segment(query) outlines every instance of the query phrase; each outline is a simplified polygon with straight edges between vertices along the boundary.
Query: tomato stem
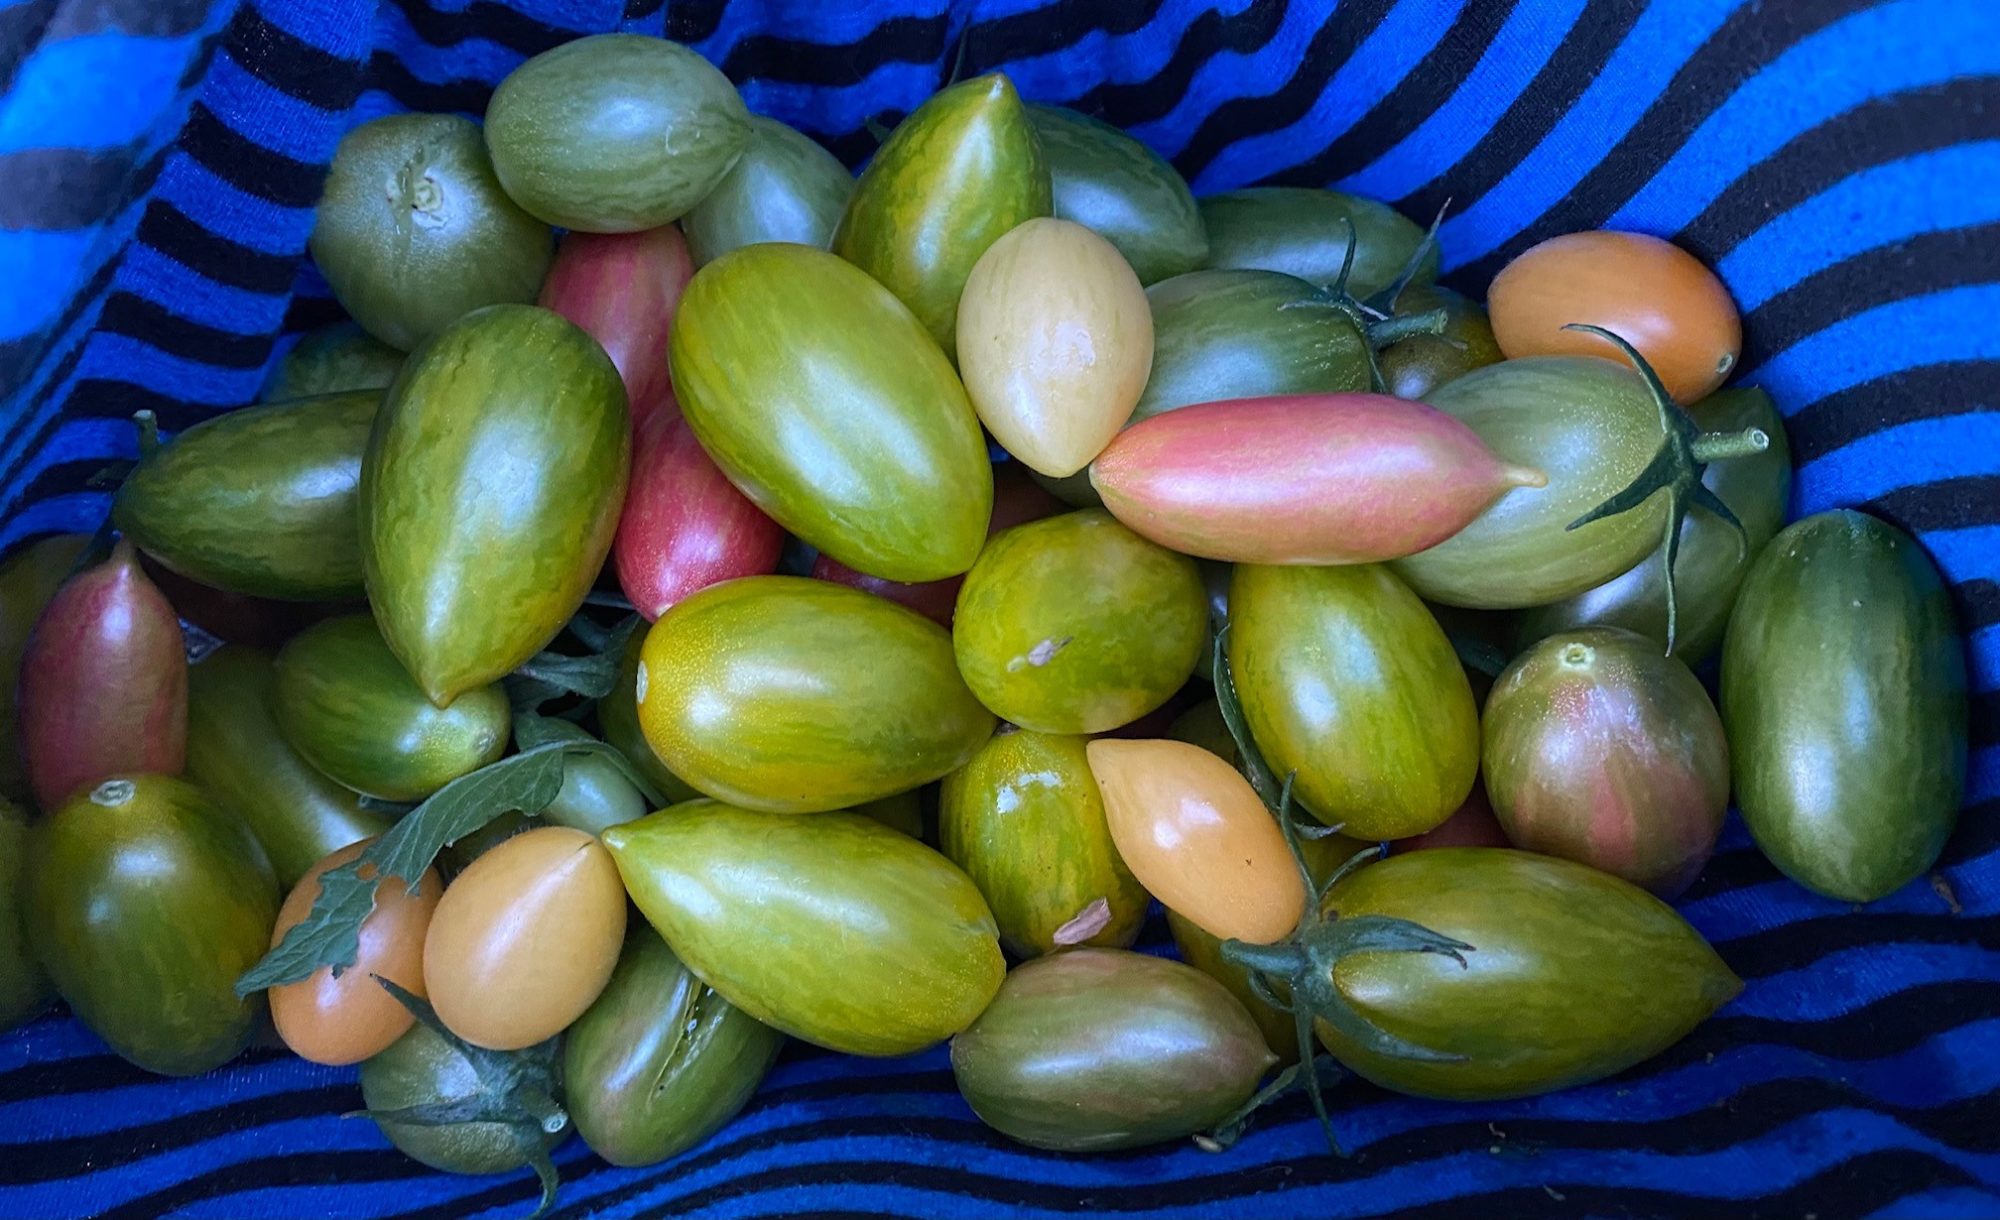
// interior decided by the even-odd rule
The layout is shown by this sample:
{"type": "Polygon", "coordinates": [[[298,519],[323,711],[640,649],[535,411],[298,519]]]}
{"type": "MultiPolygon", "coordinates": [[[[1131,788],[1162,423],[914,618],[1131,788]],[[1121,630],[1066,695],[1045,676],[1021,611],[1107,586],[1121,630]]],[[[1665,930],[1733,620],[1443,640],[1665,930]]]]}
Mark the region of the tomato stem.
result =
{"type": "Polygon", "coordinates": [[[1759,428],[1751,427],[1735,433],[1707,433],[1696,438],[1690,447],[1696,460],[1704,463],[1738,457],[1748,456],[1768,450],[1770,442],[1768,435],[1759,428]]]}
{"type": "Polygon", "coordinates": [[[1442,307],[1419,313],[1394,316],[1373,321],[1367,325],[1366,332],[1369,344],[1378,350],[1410,337],[1421,335],[1440,335],[1448,323],[1449,315],[1442,307]]]}
{"type": "Polygon", "coordinates": [[[132,419],[138,430],[138,449],[142,458],[149,456],[157,450],[161,444],[156,414],[150,409],[141,409],[133,414],[132,419]]]}

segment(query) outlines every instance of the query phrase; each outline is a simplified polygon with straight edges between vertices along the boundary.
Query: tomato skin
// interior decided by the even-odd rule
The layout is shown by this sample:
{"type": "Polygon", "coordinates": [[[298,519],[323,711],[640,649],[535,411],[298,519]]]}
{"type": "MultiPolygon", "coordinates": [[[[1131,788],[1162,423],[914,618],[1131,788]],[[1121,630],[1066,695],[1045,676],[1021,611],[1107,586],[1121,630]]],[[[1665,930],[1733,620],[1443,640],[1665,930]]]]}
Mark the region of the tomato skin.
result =
{"type": "MultiPolygon", "coordinates": [[[[1336,191],[1296,187],[1253,187],[1204,197],[1198,201],[1211,244],[1207,267],[1260,269],[1283,272],[1317,285],[1331,285],[1339,275],[1351,234],[1356,251],[1347,288],[1354,297],[1366,298],[1391,284],[1425,237],[1423,228],[1380,202],[1336,191]]],[[[1438,275],[1439,254],[1433,246],[1412,282],[1429,285],[1438,275]]]]}
{"type": "MultiPolygon", "coordinates": [[[[370,1111],[383,1112],[473,1097],[484,1091],[478,1074],[457,1048],[427,1026],[416,1024],[391,1046],[362,1063],[359,1076],[364,1103],[370,1111]]],[[[475,1175],[498,1174],[524,1166],[529,1158],[518,1142],[514,1129],[501,1123],[476,1121],[429,1126],[376,1119],[382,1134],[400,1151],[420,1163],[445,1172],[475,1175]]],[[[555,1132],[538,1132],[544,1148],[553,1148],[569,1135],[570,1127],[566,1118],[555,1132]]]]}
{"type": "Polygon", "coordinates": [[[31,948],[26,918],[25,892],[28,885],[24,873],[29,842],[29,826],[26,811],[0,795],[0,1030],[8,1029],[43,1012],[55,997],[54,987],[31,948]]]}
{"type": "Polygon", "coordinates": [[[1079,943],[1122,948],[1136,940],[1150,898],[1121,860],[1106,823],[1102,799],[1087,762],[1085,738],[1019,730],[995,734],[965,766],[945,778],[939,801],[939,847],[943,854],[966,871],[992,908],[1004,947],[1017,957],[1033,957],[1057,950],[1056,933],[1100,898],[1108,904],[1109,920],[1101,930],[1079,943]]]}
{"type": "Polygon", "coordinates": [[[1433,829],[1422,834],[1389,843],[1390,854],[1454,847],[1507,847],[1511,845],[1492,808],[1482,784],[1476,782],[1464,802],[1450,817],[1433,829]]]}
{"type": "Polygon", "coordinates": [[[1082,948],[1029,962],[1012,970],[990,1007],[952,1043],[952,1066],[959,1088],[981,1119],[1007,1136],[1035,1147],[1071,1152],[1132,1148],[1177,1139],[1213,1126],[1247,1100],[1276,1058],[1240,1003],[1214,981],[1181,963],[1122,950],[1082,948]]]}
{"type": "Polygon", "coordinates": [[[441,709],[430,701],[393,654],[369,614],[355,614],[327,620],[297,635],[277,656],[273,703],[277,724],[287,743],[313,768],[356,792],[394,801],[420,801],[456,778],[497,760],[506,750],[512,718],[506,696],[497,682],[470,689],[441,709]]]}
{"type": "Polygon", "coordinates": [[[701,1142],[728,1122],[749,1101],[785,1042],[785,1036],[737,1009],[694,975],[650,927],[642,923],[631,928],[617,967],[601,995],[563,1038],[564,1102],[580,1135],[592,1150],[611,1164],[628,1167],[655,1164],[701,1142]]]}
{"type": "Polygon", "coordinates": [[[107,560],[66,580],[39,614],[21,655],[17,710],[23,763],[37,803],[44,812],[54,812],[66,799],[114,775],[127,772],[179,773],[185,765],[187,669],[183,634],[171,605],[141,570],[132,541],[121,539],[107,560]]]}
{"type": "Polygon", "coordinates": [[[1153,329],[1147,298],[1137,276],[1112,244],[1078,223],[1039,217],[1022,223],[995,241],[972,268],[959,303],[957,346],[960,371],[969,397],[984,424],[1006,451],[1031,468],[1056,479],[1078,472],[1098,454],[1130,417],[1148,378],[1153,356],[1153,329]]]}
{"type": "Polygon", "coordinates": [[[1274,567],[1244,564],[1235,567],[1230,592],[1232,619],[1225,648],[1248,726],[1276,776],[1296,771],[1294,797],[1303,808],[1329,825],[1342,824],[1357,837],[1388,840],[1424,832],[1441,823],[1463,802],[1476,777],[1480,745],[1477,707],[1463,669],[1445,634],[1417,597],[1386,566],[1274,567]]]}
{"type": "Polygon", "coordinates": [[[992,732],[994,720],[962,682],[943,629],[904,608],[844,586],[798,577],[762,575],[711,587],[676,605],[646,635],[638,678],[639,715],[647,740],[670,768],[699,790],[746,807],[794,813],[834,810],[896,794],[941,777],[963,764],[992,732]]]}
{"type": "Polygon", "coordinates": [[[34,829],[27,865],[26,919],[35,953],[76,1015],[125,1059],[161,1075],[197,1075],[231,1060],[247,1045],[264,1000],[237,997],[235,979],[264,956],[278,908],[277,884],[262,850],[243,824],[185,781],[160,774],[112,778],[71,799],[34,829]]]}
{"type": "Polygon", "coordinates": [[[616,964],[626,925],[625,893],[611,857],[592,835],[569,827],[545,826],[516,835],[482,854],[454,879],[435,909],[423,947],[423,973],[429,998],[444,1026],[472,1044],[502,1050],[524,1049],[557,1035],[586,1010],[603,989],[616,964]]]}
{"type": "Polygon", "coordinates": [[[1577,863],[1506,849],[1467,847],[1411,852],[1360,868],[1334,888],[1323,908],[1343,918],[1376,915],[1406,919],[1472,946],[1461,964],[1445,956],[1414,953],[1361,953],[1342,960],[1334,969],[1334,986],[1365,1018],[1391,1034],[1436,1051],[1464,1056],[1454,1063],[1383,1056],[1352,1043],[1323,1020],[1316,1023],[1318,1038],[1341,1063],[1380,1086],[1421,1097],[1473,1101],[1528,1096],[1603,1078],[1660,1053],[1737,994],[1743,985],[1706,942],[1667,905],[1639,888],[1577,863]]]}
{"type": "Polygon", "coordinates": [[[1446,311],[1446,328],[1437,335],[1415,335],[1388,346],[1378,354],[1378,364],[1390,393],[1403,398],[1424,399],[1432,390],[1474,369],[1496,363],[1503,358],[1484,307],[1451,290],[1437,285],[1413,285],[1399,294],[1394,305],[1398,314],[1417,314],[1440,308],[1446,311]]]}
{"type": "Polygon", "coordinates": [[[636,425],[631,478],[611,549],[621,588],[643,617],[653,622],[670,607],[695,591],[736,577],[768,574],[776,570],[786,536],[783,529],[731,484],[670,401],[636,425]]]}
{"type": "Polygon", "coordinates": [[[1165,159],[1118,128],[1069,108],[1032,104],[1026,107],[1051,174],[1053,215],[1086,226],[1112,243],[1145,285],[1198,268],[1208,255],[1208,240],[1198,207],[1184,179],[1165,159]]]}
{"type": "Polygon", "coordinates": [[[1214,936],[1261,944],[1278,940],[1294,930],[1304,909],[1304,889],[1277,823],[1248,782],[1231,765],[1206,750],[1180,741],[1099,739],[1087,745],[1088,764],[1100,790],[1111,835],[1127,868],[1152,895],[1214,936]]]}
{"type": "Polygon", "coordinates": [[[406,354],[370,336],[358,324],[348,321],[335,323],[304,334],[275,367],[260,396],[263,402],[282,402],[312,396],[354,390],[383,390],[392,382],[406,354]]]}
{"type": "Polygon", "coordinates": [[[1161,706],[1184,684],[1200,657],[1206,627],[1205,596],[1194,561],[1141,538],[1102,510],[1082,510],[1004,530],[990,541],[960,590],[954,618],[953,645],[958,668],[971,690],[992,712],[1017,725],[1049,733],[1095,733],[1121,726],[1161,706]]]}
{"type": "Polygon", "coordinates": [[[679,218],[708,194],[740,156],[749,134],[748,111],[728,78],[691,49],[661,38],[613,32],[574,39],[528,59],[503,78],[486,107],[484,133],[497,178],[524,209],[552,225],[594,233],[620,233],[658,228],[679,218]]]}
{"type": "Polygon", "coordinates": [[[536,303],[565,317],[596,339],[616,367],[625,386],[635,429],[657,410],[670,409],[672,391],[667,358],[668,337],[681,297],[696,268],[680,229],[667,225],[650,230],[612,234],[572,231],[562,238],[536,303]]]}
{"type": "Polygon", "coordinates": [[[50,535],[22,549],[0,566],[0,795],[26,800],[30,795],[18,730],[18,678],[26,641],[45,606],[68,576],[76,560],[90,541],[87,535],[50,535]]]}
{"type": "Polygon", "coordinates": [[[629,636],[622,652],[614,690],[598,702],[598,717],[603,739],[618,749],[664,797],[665,804],[672,805],[696,798],[701,794],[668,769],[650,744],[640,724],[637,679],[647,633],[640,629],[629,636]]]}
{"type": "Polygon", "coordinates": [[[766,242],[790,242],[826,249],[830,244],[834,230],[854,189],[854,179],[840,160],[810,137],[774,119],[755,114],[749,115],[749,136],[742,154],[721,181],[681,220],[697,267],[741,246],[766,242]]]}
{"type": "MultiPolygon", "coordinates": [[[[372,976],[384,977],[420,997],[425,995],[422,961],[425,933],[444,888],[435,871],[426,868],[414,896],[401,878],[383,878],[376,887],[374,908],[359,928],[357,958],[337,979],[326,966],[304,979],[269,990],[270,1011],[279,1036],[293,1052],[312,1062],[336,1066],[361,1062],[388,1048],[414,1024],[414,1016],[372,976]]],[[[272,931],[271,944],[275,948],[286,932],[305,918],[320,892],[320,878],[326,871],[354,860],[373,840],[343,846],[312,866],[285,898],[272,931]]],[[[364,880],[373,875],[373,868],[364,870],[364,880]]]]}
{"type": "Polygon", "coordinates": [[[233,643],[217,650],[189,669],[187,775],[220,803],[242,818],[266,850],[281,886],[294,887],[310,868],[335,850],[382,833],[390,824],[386,817],[363,808],[359,795],[312,767],[282,736],[275,721],[276,668],[269,652],[233,643]]]}
{"type": "Polygon", "coordinates": [[[1752,565],[1730,620],[1721,661],[1721,716],[1729,735],[1736,800],[1756,844],[1786,875],[1818,893],[1847,902],[1868,902],[1889,895],[1932,867],[1955,825],[1966,783],[1968,707],[1964,649],[1947,590],[1922,546],[1896,528],[1858,512],[1843,510],[1806,517],[1778,534],[1752,565]]]}
{"type": "Polygon", "coordinates": [[[523,303],[533,300],[550,263],[553,241],[549,227],[521,208],[500,185],[477,124],[456,115],[410,113],[386,116],[354,127],[340,141],[317,209],[309,246],[314,259],[343,308],[372,336],[393,348],[407,352],[470,310],[499,303],[523,303]]]}
{"type": "MultiPolygon", "coordinates": [[[[1729,615],[1750,565],[1784,523],[1791,485],[1791,459],[1782,421],[1769,395],[1758,388],[1718,390],[1687,409],[1704,431],[1734,432],[1751,426],[1761,429],[1771,442],[1765,451],[1707,465],[1702,482],[1732,509],[1744,528],[1744,535],[1705,509],[1689,514],[1682,526],[1674,572],[1677,607],[1676,636],[1671,654],[1696,668],[1720,647],[1729,615]]],[[[1667,611],[1661,547],[1603,584],[1551,605],[1523,610],[1515,616],[1514,637],[1517,651],[1559,630],[1595,625],[1621,626],[1666,644],[1667,611]]]]}
{"type": "Polygon", "coordinates": [[[1623,356],[1613,345],[1594,335],[1561,329],[1570,322],[1597,325],[1623,337],[1646,358],[1677,402],[1693,404],[1720,386],[1735,366],[1741,349],[1741,324],[1736,305],[1717,276],[1692,255],[1665,240],[1645,234],[1602,230],[1556,236],[1524,251],[1499,272],[1489,290],[1488,302],[1494,336],[1509,359],[1547,355],[1591,355],[1619,361],[1623,356]]]}
{"type": "Polygon", "coordinates": [[[1721,720],[1700,683],[1683,663],[1663,655],[1655,642],[1618,628],[1592,628],[1550,636],[1512,662],[1497,681],[1484,710],[1483,762],[1487,792],[1508,839],[1520,848],[1584,862],[1670,899],[1691,884],[1711,854],[1726,812],[1729,787],[1729,752],[1721,720]]]}
{"type": "Polygon", "coordinates": [[[801,818],[697,800],[603,833],[633,901],[686,965],[735,1005],[769,1026],[830,1049],[859,1055],[890,1056],[910,1054],[961,1031],[989,1005],[1005,970],[993,917],[972,881],[937,852],[861,813],[836,812],[801,818]]]}

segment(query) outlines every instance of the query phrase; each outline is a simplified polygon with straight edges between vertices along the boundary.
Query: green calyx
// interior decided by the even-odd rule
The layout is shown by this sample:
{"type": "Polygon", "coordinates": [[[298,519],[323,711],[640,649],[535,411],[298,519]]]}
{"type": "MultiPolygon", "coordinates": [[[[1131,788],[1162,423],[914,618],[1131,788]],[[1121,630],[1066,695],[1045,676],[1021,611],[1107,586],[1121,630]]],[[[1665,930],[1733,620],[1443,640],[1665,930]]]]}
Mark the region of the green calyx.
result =
{"type": "Polygon", "coordinates": [[[1343,316],[1363,339],[1363,350],[1369,367],[1370,389],[1376,393],[1388,393],[1387,381],[1379,368],[1378,353],[1393,344],[1418,335],[1442,335],[1450,320],[1447,311],[1441,308],[1413,314],[1398,314],[1395,310],[1396,301],[1418,273],[1435,245],[1437,231],[1445,213],[1442,206],[1421,243],[1416,247],[1394,282],[1365,301],[1355,298],[1347,288],[1355,261],[1358,238],[1352,219],[1342,216],[1341,223],[1346,226],[1347,238],[1340,273],[1332,284],[1282,308],[1313,308],[1330,310],[1343,316]]]}
{"type": "Polygon", "coordinates": [[[546,1139],[566,1129],[570,1118],[556,1099],[559,1038],[513,1053],[491,1050],[465,1042],[444,1026],[429,1003],[381,975],[372,977],[427,1028],[440,1037],[471,1066],[479,1082],[479,1092],[464,1097],[383,1111],[361,1110],[344,1115],[406,1126],[447,1127],[470,1123],[495,1124],[507,1130],[541,1182],[542,1194],[530,1220],[545,1214],[554,1204],[560,1182],[546,1139]]]}
{"type": "Polygon", "coordinates": [[[1571,323],[1562,328],[1594,335],[1616,345],[1639,373],[1654,400],[1660,415],[1663,439],[1652,460],[1630,484],[1568,525],[1568,531],[1637,508],[1662,489],[1670,497],[1662,549],[1667,609],[1667,654],[1672,655],[1676,635],[1677,615],[1674,571],[1682,525],[1691,508],[1699,505],[1736,529],[1740,546],[1747,546],[1747,532],[1737,516],[1701,480],[1709,462],[1752,454],[1767,449],[1771,440],[1761,429],[1753,427],[1730,433],[1705,433],[1674,400],[1648,362],[1629,342],[1606,328],[1584,323],[1571,323]]]}

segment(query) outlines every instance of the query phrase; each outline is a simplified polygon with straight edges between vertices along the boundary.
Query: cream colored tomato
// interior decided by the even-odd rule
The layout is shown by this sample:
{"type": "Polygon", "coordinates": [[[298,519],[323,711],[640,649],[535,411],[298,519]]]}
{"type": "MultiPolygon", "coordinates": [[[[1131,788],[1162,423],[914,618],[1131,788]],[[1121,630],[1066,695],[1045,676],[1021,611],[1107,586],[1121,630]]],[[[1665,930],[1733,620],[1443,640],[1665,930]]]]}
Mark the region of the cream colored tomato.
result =
{"type": "Polygon", "coordinates": [[[1717,276],[1690,253],[1660,238],[1638,233],[1592,231],[1556,237],[1528,249],[1503,268],[1491,285],[1487,304],[1494,335],[1508,359],[1551,354],[1594,355],[1625,362],[1616,347],[1595,335],[1561,329],[1568,323],[1588,323],[1608,329],[1630,342],[1653,367],[1672,396],[1683,404],[1694,403],[1718,387],[1735,367],[1742,346],[1738,308],[1717,276]]]}
{"type": "Polygon", "coordinates": [[[1305,890],[1278,824],[1237,769],[1211,752],[1181,741],[1101,739],[1087,745],[1087,760],[1100,789],[1111,836],[1127,867],[1143,886],[1169,908],[1218,938],[1268,944],[1291,933],[1304,912],[1305,890]]]}
{"type": "MultiPolygon", "coordinates": [[[[269,989],[270,1010],[277,1032],[288,1047],[308,1061],[335,1066],[360,1062],[387,1048],[413,1025],[413,1015],[374,979],[379,975],[420,996],[424,995],[423,956],[427,930],[443,889],[436,872],[426,869],[414,896],[401,879],[386,879],[376,887],[375,908],[359,928],[359,947],[354,965],[336,977],[325,967],[304,979],[269,989]]],[[[271,936],[274,948],[291,928],[303,920],[320,892],[320,878],[326,871],[352,861],[373,842],[372,838],[340,849],[313,864],[285,898],[271,936]]],[[[373,868],[364,870],[363,880],[373,875],[373,868]]]]}
{"type": "Polygon", "coordinates": [[[957,346],[961,377],[977,413],[998,442],[1030,468],[1060,478],[1084,468],[1124,425],[1144,390],[1153,362],[1153,329],[1149,305],[1139,279],[1113,245],[1090,230],[1070,221],[1044,218],[1026,221],[997,240],[973,267],[959,304],[957,346]]]}
{"type": "Polygon", "coordinates": [[[455,1034],[473,1044],[499,1050],[523,1049],[558,1034],[586,1010],[604,987],[616,963],[625,930],[626,896],[612,857],[592,835],[567,827],[549,826],[522,833],[484,852],[454,880],[437,906],[424,947],[423,970],[431,1002],[441,1020],[455,1034]]]}

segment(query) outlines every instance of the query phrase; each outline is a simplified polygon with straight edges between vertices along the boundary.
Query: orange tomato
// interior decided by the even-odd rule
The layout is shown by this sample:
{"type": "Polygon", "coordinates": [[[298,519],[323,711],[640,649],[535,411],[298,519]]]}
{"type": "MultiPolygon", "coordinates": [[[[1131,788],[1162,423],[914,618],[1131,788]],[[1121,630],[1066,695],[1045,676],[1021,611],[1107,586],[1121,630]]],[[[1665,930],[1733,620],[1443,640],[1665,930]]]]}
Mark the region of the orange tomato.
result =
{"type": "MultiPolygon", "coordinates": [[[[425,870],[415,896],[400,879],[385,879],[377,886],[375,908],[359,928],[359,947],[354,965],[336,977],[324,966],[305,979],[269,989],[270,1011],[279,1036],[289,1048],[308,1061],[335,1066],[357,1063],[387,1048],[412,1026],[414,1019],[406,1008],[375,981],[377,974],[420,996],[425,994],[422,961],[427,930],[443,890],[435,871],[425,870]]],[[[288,930],[303,920],[320,892],[320,878],[326,871],[350,862],[373,842],[371,838],[334,851],[311,866],[289,893],[280,910],[270,941],[275,948],[288,930]]],[[[372,875],[372,867],[364,870],[363,880],[372,875]]]]}
{"type": "Polygon", "coordinates": [[[628,915],[625,892],[613,858],[594,836],[569,827],[547,826],[519,834],[482,853],[452,883],[437,906],[424,947],[423,970],[430,1000],[444,1026],[468,1042],[495,1050],[515,1050],[535,1045],[562,1031],[589,1007],[608,981],[619,954],[628,915]]]}
{"type": "Polygon", "coordinates": [[[1100,789],[1112,839],[1130,872],[1163,904],[1218,938],[1268,944],[1293,931],[1304,910],[1306,892],[1277,822],[1236,768],[1209,751],[1175,740],[1099,739],[1087,745],[1087,761],[1100,789]]]}
{"type": "Polygon", "coordinates": [[[1613,231],[1592,231],[1558,236],[1528,249],[1503,268],[1491,285],[1487,303],[1494,334],[1507,359],[1554,354],[1596,355],[1624,363],[1621,352],[1598,336],[1560,329],[1568,323],[1592,323],[1620,335],[1647,359],[1675,399],[1684,405],[1697,401],[1721,385],[1736,364],[1742,346],[1738,308],[1717,276],[1691,254],[1657,236],[1613,231]]]}

